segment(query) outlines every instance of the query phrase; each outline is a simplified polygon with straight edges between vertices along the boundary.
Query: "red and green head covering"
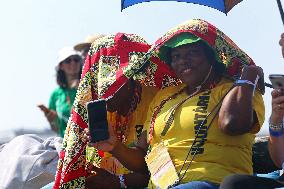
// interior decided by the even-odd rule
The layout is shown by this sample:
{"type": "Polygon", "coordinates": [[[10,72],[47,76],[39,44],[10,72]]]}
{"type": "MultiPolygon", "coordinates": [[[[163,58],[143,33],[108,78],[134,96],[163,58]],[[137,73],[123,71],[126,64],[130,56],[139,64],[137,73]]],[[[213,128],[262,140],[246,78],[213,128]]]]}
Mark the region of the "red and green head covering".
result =
{"type": "Polygon", "coordinates": [[[151,46],[142,38],[140,36],[133,34],[127,34],[120,33],[104,37],[92,44],[89,54],[85,62],[85,66],[82,75],[82,79],[89,74],[92,79],[93,98],[105,98],[112,95],[127,81],[132,78],[147,86],[154,86],[158,88],[163,88],[167,86],[175,84],[177,80],[174,72],[159,59],[156,57],[151,57],[146,60],[146,55],[151,46]]]}
{"type": "Polygon", "coordinates": [[[195,43],[200,41],[202,42],[212,49],[215,55],[216,62],[213,66],[218,69],[225,69],[224,74],[234,79],[239,78],[242,68],[247,65],[254,65],[253,60],[244,52],[227,36],[224,33],[214,26],[206,21],[199,19],[192,19],[181,24],[173,28],[156,41],[149,51],[154,56],[158,56],[164,61],[169,63],[170,61],[169,56],[167,56],[167,51],[178,46],[186,44],[195,43]]]}
{"type": "Polygon", "coordinates": [[[158,56],[161,57],[159,58],[169,64],[171,63],[170,56],[169,56],[171,49],[184,45],[188,44],[192,44],[201,41],[201,39],[190,33],[182,33],[170,39],[166,42],[164,44],[159,50],[158,56]]]}
{"type": "Polygon", "coordinates": [[[210,47],[207,42],[196,36],[190,33],[180,33],[167,41],[159,50],[158,55],[159,56],[161,60],[165,61],[167,64],[171,64],[171,62],[170,53],[171,49],[184,45],[188,44],[201,43],[203,44],[205,48],[206,54],[210,60],[212,59],[216,60],[214,62],[214,69],[220,73],[224,73],[223,72],[225,68],[220,59],[218,55],[215,50],[210,47]]]}

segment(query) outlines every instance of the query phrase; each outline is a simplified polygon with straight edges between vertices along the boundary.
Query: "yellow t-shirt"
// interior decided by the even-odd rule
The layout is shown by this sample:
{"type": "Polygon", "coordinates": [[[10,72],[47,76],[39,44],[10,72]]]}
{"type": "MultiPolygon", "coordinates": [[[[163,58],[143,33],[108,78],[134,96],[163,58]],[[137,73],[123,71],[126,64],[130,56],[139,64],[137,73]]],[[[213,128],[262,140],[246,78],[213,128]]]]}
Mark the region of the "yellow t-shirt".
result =
{"type": "MultiPolygon", "coordinates": [[[[127,123],[127,128],[130,130],[126,131],[128,134],[126,141],[126,145],[131,146],[129,147],[134,146],[143,129],[143,126],[146,120],[148,108],[151,101],[158,90],[156,88],[152,87],[142,86],[142,89],[141,100],[136,109],[129,117],[127,122],[126,119],[126,117],[120,116],[115,112],[111,113],[112,112],[108,112],[107,116],[109,124],[110,125],[116,125],[118,120],[118,115],[121,123],[127,123]]],[[[100,167],[105,169],[112,173],[119,175],[120,174],[125,174],[129,172],[117,159],[113,157],[108,153],[104,153],[105,157],[102,158],[100,163],[100,167]]]]}
{"type": "MultiPolygon", "coordinates": [[[[223,79],[217,86],[211,90],[203,92],[189,99],[176,110],[173,122],[163,139],[167,146],[168,150],[177,172],[179,172],[186,156],[196,136],[197,139],[192,149],[198,149],[194,159],[193,160],[181,183],[186,183],[192,181],[210,181],[214,183],[220,183],[225,176],[236,173],[243,174],[252,174],[252,147],[256,132],[258,132],[264,121],[264,105],[262,97],[260,93],[256,90],[253,100],[253,108],[257,115],[258,122],[254,127],[253,132],[237,136],[229,136],[220,131],[217,121],[218,115],[214,120],[208,131],[207,135],[204,132],[212,119],[212,115],[208,117],[204,127],[200,129],[198,136],[196,134],[200,124],[225,94],[232,85],[232,80],[223,79]],[[205,135],[205,143],[200,139],[205,135]]],[[[188,96],[184,91],[175,98],[166,102],[164,106],[158,114],[154,126],[153,137],[151,143],[151,149],[161,141],[161,135],[168,117],[170,108],[179,103],[188,96]]],[[[163,90],[159,91],[151,103],[147,118],[145,125],[145,129],[149,132],[151,119],[154,107],[160,106],[161,101],[181,90],[186,85],[181,85],[174,87],[169,87],[163,90]]],[[[192,157],[192,153],[188,159],[185,166],[188,164],[192,157]]],[[[181,175],[185,172],[183,168],[181,175]]]]}

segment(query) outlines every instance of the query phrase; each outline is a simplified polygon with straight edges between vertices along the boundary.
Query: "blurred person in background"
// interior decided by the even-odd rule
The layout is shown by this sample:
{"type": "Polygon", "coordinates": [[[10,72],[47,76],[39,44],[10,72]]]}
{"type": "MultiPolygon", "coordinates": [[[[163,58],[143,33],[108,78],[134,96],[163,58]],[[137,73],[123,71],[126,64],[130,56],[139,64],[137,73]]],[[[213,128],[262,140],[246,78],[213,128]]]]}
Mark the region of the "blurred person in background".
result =
{"type": "Polygon", "coordinates": [[[60,49],[58,53],[58,64],[56,67],[56,79],[58,86],[52,93],[49,100],[49,106],[47,107],[43,104],[39,104],[38,106],[44,113],[50,125],[52,130],[56,132],[59,136],[63,137],[66,129],[67,124],[70,114],[73,103],[75,99],[76,93],[78,86],[82,70],[82,58],[79,52],[74,50],[72,47],[65,47],[60,49]]]}

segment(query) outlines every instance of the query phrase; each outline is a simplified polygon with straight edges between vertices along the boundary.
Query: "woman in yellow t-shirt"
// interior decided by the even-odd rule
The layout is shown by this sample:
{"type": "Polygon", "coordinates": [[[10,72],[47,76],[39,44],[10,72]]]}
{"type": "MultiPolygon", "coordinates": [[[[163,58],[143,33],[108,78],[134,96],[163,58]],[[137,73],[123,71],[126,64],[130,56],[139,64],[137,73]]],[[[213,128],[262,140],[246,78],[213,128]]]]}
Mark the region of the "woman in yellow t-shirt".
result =
{"type": "Polygon", "coordinates": [[[181,85],[168,87],[158,92],[150,105],[145,126],[136,148],[128,148],[112,136],[108,141],[95,143],[96,148],[108,151],[129,169],[138,172],[145,173],[149,170],[151,174],[151,181],[149,185],[158,188],[176,188],[217,189],[225,176],[236,173],[247,174],[252,174],[252,146],[255,134],[260,129],[264,119],[264,106],[261,94],[263,87],[263,73],[261,68],[254,65],[253,61],[241,50],[222,32],[206,21],[195,19],[184,23],[172,29],[155,43],[155,52],[152,56],[157,56],[170,66],[182,83],[181,85]]]}

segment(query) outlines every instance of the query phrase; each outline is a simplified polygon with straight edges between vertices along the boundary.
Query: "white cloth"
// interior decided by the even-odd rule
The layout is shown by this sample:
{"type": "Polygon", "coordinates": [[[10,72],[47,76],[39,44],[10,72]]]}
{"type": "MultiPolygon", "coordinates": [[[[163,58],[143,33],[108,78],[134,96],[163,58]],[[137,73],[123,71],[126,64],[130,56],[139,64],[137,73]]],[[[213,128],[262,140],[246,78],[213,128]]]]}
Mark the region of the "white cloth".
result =
{"type": "Polygon", "coordinates": [[[38,189],[54,180],[57,167],[57,163],[59,158],[59,153],[61,149],[62,142],[62,138],[58,137],[51,137],[45,140],[35,135],[28,134],[26,135],[22,135],[15,138],[8,143],[0,147],[0,189],[38,189]]]}

